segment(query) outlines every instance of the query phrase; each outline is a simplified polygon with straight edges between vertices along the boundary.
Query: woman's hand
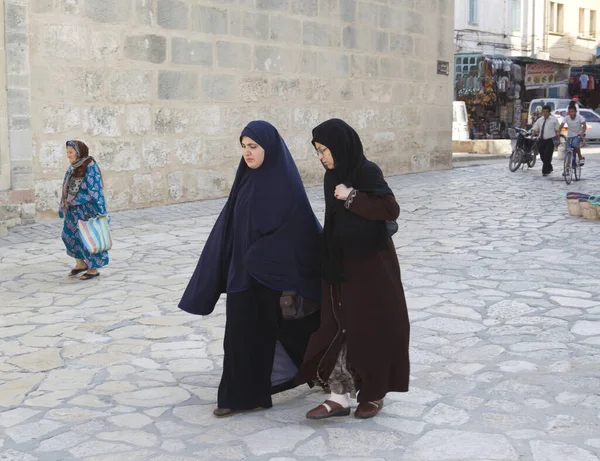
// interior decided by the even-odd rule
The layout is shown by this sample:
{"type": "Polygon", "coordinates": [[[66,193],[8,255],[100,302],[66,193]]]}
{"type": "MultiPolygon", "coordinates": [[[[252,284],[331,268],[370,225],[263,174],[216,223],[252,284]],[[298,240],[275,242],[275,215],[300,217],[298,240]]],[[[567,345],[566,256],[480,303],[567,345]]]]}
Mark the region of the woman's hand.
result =
{"type": "Polygon", "coordinates": [[[352,191],[354,189],[346,187],[344,184],[341,184],[336,187],[334,194],[335,198],[339,200],[346,201],[349,195],[352,191]]]}

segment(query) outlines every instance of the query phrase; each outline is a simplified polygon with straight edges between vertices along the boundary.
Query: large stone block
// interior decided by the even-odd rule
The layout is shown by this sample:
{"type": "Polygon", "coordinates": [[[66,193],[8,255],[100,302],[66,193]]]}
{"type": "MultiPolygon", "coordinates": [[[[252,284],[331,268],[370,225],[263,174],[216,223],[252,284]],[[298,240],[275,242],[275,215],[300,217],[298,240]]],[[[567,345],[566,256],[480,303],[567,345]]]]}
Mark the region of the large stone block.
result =
{"type": "Polygon", "coordinates": [[[408,35],[404,35],[392,34],[390,40],[390,48],[392,52],[402,55],[406,56],[410,56],[414,54],[414,38],[408,35]]]}
{"type": "Polygon", "coordinates": [[[188,30],[188,7],[187,3],[179,0],[161,0],[157,2],[157,24],[161,27],[168,29],[183,30],[188,30]]]}
{"type": "Polygon", "coordinates": [[[308,50],[304,51],[295,49],[290,49],[273,46],[262,46],[255,46],[254,68],[257,70],[276,73],[301,73],[313,75],[316,71],[316,53],[308,50]]]}
{"type": "Polygon", "coordinates": [[[373,27],[377,27],[379,23],[379,7],[367,2],[361,1],[358,6],[358,24],[364,26],[373,27]]]}
{"type": "Polygon", "coordinates": [[[291,121],[291,108],[284,106],[262,106],[262,105],[258,107],[258,118],[262,120],[267,120],[272,124],[280,131],[286,131],[290,129],[291,121]]]}
{"type": "Polygon", "coordinates": [[[155,139],[144,143],[142,147],[142,157],[144,161],[144,165],[151,170],[155,168],[160,168],[165,166],[169,163],[170,157],[170,151],[169,144],[165,141],[155,139]]]}
{"type": "Polygon", "coordinates": [[[261,77],[248,77],[240,80],[240,97],[243,102],[259,102],[268,99],[268,79],[261,77]]]}
{"type": "Polygon", "coordinates": [[[135,13],[136,17],[136,21],[138,24],[152,26],[156,25],[156,18],[154,10],[154,6],[155,0],[135,0],[136,9],[135,13]]]}
{"type": "MultiPolygon", "coordinates": [[[[202,158],[202,165],[206,167],[216,167],[233,166],[240,162],[241,154],[241,147],[239,143],[239,138],[231,137],[220,137],[218,138],[214,138],[206,139],[204,143],[202,158]]],[[[241,133],[242,127],[240,127],[239,129],[241,133]]]]}
{"type": "Polygon", "coordinates": [[[310,131],[317,126],[320,120],[320,116],[319,109],[314,107],[309,108],[297,108],[293,110],[292,117],[292,125],[295,130],[299,132],[310,131]]]}
{"type": "Polygon", "coordinates": [[[158,77],[158,96],[160,99],[171,100],[194,100],[198,98],[199,92],[198,74],[190,72],[160,71],[158,77]]]}
{"type": "Polygon", "coordinates": [[[278,100],[282,100],[287,101],[300,99],[302,88],[300,79],[296,78],[287,78],[283,77],[281,78],[277,78],[272,80],[271,85],[271,92],[274,97],[278,100]]]}
{"type": "Polygon", "coordinates": [[[144,135],[148,133],[152,130],[151,111],[150,106],[146,105],[128,105],[126,111],[127,113],[126,117],[127,133],[134,135],[144,135]]]}
{"type": "Polygon", "coordinates": [[[334,27],[329,24],[325,24],[317,22],[307,21],[303,23],[303,43],[306,45],[328,47],[333,46],[333,37],[334,27]]]}
{"type": "Polygon", "coordinates": [[[34,185],[34,179],[33,170],[30,162],[11,162],[11,188],[14,190],[29,190],[33,189],[34,185]]]}
{"type": "MultiPolygon", "coordinates": [[[[67,95],[71,94],[71,99],[73,100],[89,102],[94,102],[100,100],[103,96],[103,91],[105,79],[104,70],[77,68],[75,69],[71,69],[71,81],[65,81],[66,89],[65,91],[67,95]]],[[[50,83],[55,83],[55,81],[50,83]]]]}
{"type": "Polygon", "coordinates": [[[176,64],[187,65],[193,65],[207,68],[212,66],[213,62],[213,58],[212,43],[202,41],[190,40],[174,37],[172,40],[172,50],[171,54],[172,62],[176,64]]]}
{"type": "Polygon", "coordinates": [[[167,182],[161,173],[153,173],[149,174],[133,174],[133,184],[132,201],[134,204],[147,206],[150,205],[163,203],[166,198],[168,188],[167,187],[167,182]]]}
{"type": "Polygon", "coordinates": [[[406,13],[395,8],[391,7],[380,7],[380,27],[386,29],[391,29],[395,31],[404,31],[405,22],[404,18],[406,13]]]}
{"type": "Polygon", "coordinates": [[[119,51],[121,47],[121,41],[119,33],[111,31],[92,31],[91,36],[91,45],[90,45],[92,57],[97,60],[107,60],[111,58],[117,57],[119,51]]]}
{"type": "Polygon", "coordinates": [[[6,44],[6,52],[7,60],[6,65],[8,76],[28,76],[29,72],[29,47],[24,44],[16,43],[11,44],[6,44]]]}
{"type": "Polygon", "coordinates": [[[132,196],[131,191],[133,182],[131,178],[131,173],[123,173],[116,175],[112,175],[106,181],[104,189],[106,201],[110,210],[115,211],[128,209],[132,207],[132,196]]]}
{"type": "Polygon", "coordinates": [[[189,113],[186,111],[181,109],[161,108],[156,113],[154,119],[154,125],[155,131],[159,134],[179,134],[185,131],[190,121],[189,113]]]}
{"type": "Polygon", "coordinates": [[[315,79],[317,78],[306,81],[305,88],[305,96],[308,101],[315,102],[326,102],[330,101],[332,92],[332,81],[328,79],[315,79]]]}
{"type": "Polygon", "coordinates": [[[133,171],[138,170],[141,166],[140,156],[137,151],[134,143],[126,141],[99,141],[94,144],[94,148],[91,153],[98,162],[101,169],[107,171],[112,171],[116,172],[123,171],[133,171]]]}
{"type": "Polygon", "coordinates": [[[389,83],[380,82],[376,81],[368,81],[362,83],[362,92],[363,100],[367,100],[372,102],[388,104],[392,102],[393,98],[393,85],[389,83]]]}
{"type": "Polygon", "coordinates": [[[132,60],[150,62],[155,64],[159,64],[164,62],[166,58],[166,38],[162,36],[152,35],[143,35],[139,36],[127,36],[125,39],[124,51],[125,57],[132,60]]]}
{"type": "Polygon", "coordinates": [[[347,77],[349,74],[349,60],[348,55],[335,52],[320,52],[317,57],[318,74],[328,77],[347,77]]]}
{"type": "Polygon", "coordinates": [[[237,85],[235,76],[231,75],[204,75],[201,82],[204,101],[217,102],[231,102],[236,100],[237,94],[237,85]]]}
{"type": "Polygon", "coordinates": [[[243,36],[250,39],[257,40],[268,40],[269,36],[269,18],[268,14],[262,13],[255,13],[245,12],[243,19],[243,36]]]}
{"type": "Polygon", "coordinates": [[[380,63],[381,77],[398,79],[403,77],[403,60],[398,58],[382,58],[380,63]]]}
{"type": "Polygon", "coordinates": [[[121,135],[121,132],[119,120],[124,113],[124,106],[104,106],[102,107],[92,107],[84,109],[83,128],[85,133],[92,136],[99,136],[116,137],[121,135]]]}
{"type": "Polygon", "coordinates": [[[207,33],[222,35],[226,35],[228,31],[228,13],[227,9],[198,5],[193,5],[192,8],[191,24],[192,30],[196,32],[207,33]]]}
{"type": "MultiPolygon", "coordinates": [[[[216,104],[214,105],[201,105],[194,108],[191,113],[191,126],[194,133],[213,135],[220,133],[221,127],[221,107],[216,104]]],[[[229,119],[225,118],[223,119],[228,123],[230,123],[229,119]]]]}
{"type": "Polygon", "coordinates": [[[357,14],[357,0],[339,0],[340,17],[342,21],[351,23],[356,22],[357,14]]]}
{"type": "Polygon", "coordinates": [[[42,48],[49,57],[65,59],[73,59],[74,56],[80,59],[86,59],[89,55],[89,51],[86,45],[90,31],[88,27],[77,25],[71,25],[51,24],[38,28],[39,35],[38,35],[42,48]]]}
{"type": "Polygon", "coordinates": [[[10,130],[9,135],[9,146],[11,161],[32,161],[34,150],[32,129],[26,129],[24,130],[10,130]]]}
{"type": "Polygon", "coordinates": [[[109,97],[112,102],[121,103],[138,103],[148,101],[152,99],[152,73],[148,71],[126,70],[122,71],[115,71],[110,75],[109,84],[109,97]]]}
{"type": "Polygon", "coordinates": [[[81,117],[80,108],[76,106],[57,105],[51,105],[42,107],[42,126],[43,124],[45,134],[61,134],[81,127],[81,117]]]}
{"type": "Polygon", "coordinates": [[[169,189],[169,198],[174,201],[179,201],[184,198],[185,192],[184,182],[185,180],[185,171],[176,171],[174,172],[170,172],[167,177],[167,182],[169,189]]]}
{"type": "Polygon", "coordinates": [[[64,143],[59,141],[42,141],[40,147],[40,151],[38,160],[42,169],[66,169],[68,166],[68,161],[66,155],[66,148],[64,143]]]}
{"type": "Polygon", "coordinates": [[[30,93],[28,89],[14,89],[8,88],[7,93],[8,111],[11,116],[18,115],[31,115],[30,93]]]}
{"type": "Polygon", "coordinates": [[[175,145],[175,155],[181,164],[185,165],[189,164],[194,165],[198,165],[203,149],[202,138],[185,138],[176,140],[175,145]]]}
{"type": "Polygon", "coordinates": [[[379,65],[377,57],[372,56],[368,55],[352,55],[350,62],[351,69],[350,70],[352,76],[357,77],[375,77],[379,76],[379,65]]]}
{"type": "MultiPolygon", "coordinates": [[[[425,31],[424,19],[424,15],[420,13],[412,12],[407,12],[404,17],[405,23],[405,31],[409,33],[419,34],[423,34],[425,31]]],[[[423,11],[428,11],[427,9],[423,11]]]]}
{"type": "Polygon", "coordinates": [[[31,116],[11,116],[9,120],[9,127],[11,131],[30,130],[31,128],[31,116]]]}
{"type": "Polygon", "coordinates": [[[373,30],[372,33],[372,37],[371,42],[372,50],[379,53],[388,53],[390,49],[390,37],[388,32],[373,30]]]}
{"type": "Polygon", "coordinates": [[[50,13],[54,10],[53,0],[30,0],[29,4],[31,13],[38,14],[50,13]]]}
{"type": "Polygon", "coordinates": [[[58,0],[58,10],[63,13],[68,14],[74,15],[78,15],[82,12],[83,6],[83,0],[58,0]]]}
{"type": "Polygon", "coordinates": [[[27,27],[27,7],[24,5],[7,2],[5,9],[5,27],[7,31],[20,31],[18,32],[26,31],[27,27]]]}
{"type": "Polygon", "coordinates": [[[105,23],[121,23],[129,21],[131,14],[131,10],[132,2],[120,0],[86,0],[85,5],[85,11],[87,16],[94,21],[105,23]]]}
{"type": "Polygon", "coordinates": [[[319,16],[323,18],[334,18],[338,17],[339,13],[339,7],[338,0],[319,0],[319,16]]]}
{"type": "Polygon", "coordinates": [[[272,15],[270,19],[270,38],[271,40],[297,44],[301,43],[302,31],[301,21],[284,16],[278,16],[272,15]]]}
{"type": "Polygon", "coordinates": [[[38,211],[56,211],[58,214],[58,209],[60,200],[60,196],[62,188],[62,180],[39,179],[35,181],[35,197],[36,207],[38,211]]]}
{"type": "Polygon", "coordinates": [[[361,50],[366,51],[370,50],[371,46],[370,44],[371,32],[369,29],[363,28],[357,28],[352,26],[344,27],[343,34],[343,44],[345,48],[352,49],[357,49],[361,50]]]}
{"type": "Polygon", "coordinates": [[[248,44],[222,41],[218,41],[216,46],[217,48],[217,56],[218,66],[221,68],[225,68],[246,70],[250,70],[251,64],[251,48],[248,44]]]}
{"type": "Polygon", "coordinates": [[[305,16],[314,17],[318,16],[319,10],[318,0],[305,0],[301,1],[292,1],[292,13],[305,16]]]}
{"type": "Polygon", "coordinates": [[[222,109],[222,118],[227,121],[221,130],[222,134],[227,134],[232,136],[239,136],[244,127],[251,121],[259,119],[258,111],[258,107],[254,105],[247,106],[249,107],[223,106],[222,109]]]}
{"type": "Polygon", "coordinates": [[[194,200],[215,198],[222,197],[227,194],[229,187],[228,175],[222,170],[201,170],[196,172],[191,173],[188,192],[188,200],[194,200]]]}
{"type": "Polygon", "coordinates": [[[287,12],[289,9],[290,0],[256,0],[256,5],[257,9],[262,10],[276,11],[287,12]]]}
{"type": "Polygon", "coordinates": [[[426,68],[426,64],[419,60],[413,59],[405,59],[404,62],[404,71],[403,75],[405,79],[415,81],[424,81],[427,76],[426,68]]]}

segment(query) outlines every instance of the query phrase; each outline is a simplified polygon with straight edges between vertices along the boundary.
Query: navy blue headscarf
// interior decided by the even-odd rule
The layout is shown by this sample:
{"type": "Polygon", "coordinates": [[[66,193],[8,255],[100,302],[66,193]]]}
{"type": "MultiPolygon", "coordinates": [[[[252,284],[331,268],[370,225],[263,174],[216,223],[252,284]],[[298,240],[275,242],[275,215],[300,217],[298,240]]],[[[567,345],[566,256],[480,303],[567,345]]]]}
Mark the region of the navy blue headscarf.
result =
{"type": "Polygon", "coordinates": [[[256,169],[250,169],[242,158],[228,199],[204,247],[199,262],[179,304],[180,309],[193,314],[207,315],[212,312],[221,294],[245,291],[255,282],[273,289],[294,291],[309,299],[320,302],[320,265],[319,240],[322,229],[311,207],[298,170],[287,146],[275,127],[265,121],[253,121],[245,128],[240,137],[248,136],[265,150],[265,157],[262,166],[256,169]]]}

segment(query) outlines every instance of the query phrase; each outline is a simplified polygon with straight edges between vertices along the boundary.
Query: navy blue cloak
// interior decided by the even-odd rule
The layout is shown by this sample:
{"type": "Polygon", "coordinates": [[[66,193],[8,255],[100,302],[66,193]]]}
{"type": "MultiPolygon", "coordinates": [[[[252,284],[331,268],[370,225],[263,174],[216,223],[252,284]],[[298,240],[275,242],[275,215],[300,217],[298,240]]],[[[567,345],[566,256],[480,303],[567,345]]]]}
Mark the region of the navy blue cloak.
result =
{"type": "Polygon", "coordinates": [[[194,273],[179,304],[179,308],[191,314],[206,315],[212,313],[221,294],[247,291],[256,282],[274,290],[293,291],[306,298],[320,303],[321,286],[320,255],[319,241],[322,229],[311,207],[298,170],[287,146],[275,127],[265,121],[253,121],[244,129],[240,138],[247,135],[265,150],[264,164],[257,169],[252,169],[241,159],[229,197],[214,226],[205,245],[194,273]]]}

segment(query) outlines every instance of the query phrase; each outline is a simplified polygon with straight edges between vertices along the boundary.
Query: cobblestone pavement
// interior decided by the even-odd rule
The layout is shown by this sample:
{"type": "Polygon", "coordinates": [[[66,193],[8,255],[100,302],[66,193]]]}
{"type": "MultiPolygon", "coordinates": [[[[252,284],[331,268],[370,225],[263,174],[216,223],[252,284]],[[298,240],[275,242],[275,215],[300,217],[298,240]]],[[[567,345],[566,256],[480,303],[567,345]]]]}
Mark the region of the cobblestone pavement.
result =
{"type": "MultiPolygon", "coordinates": [[[[218,421],[211,416],[220,374],[224,325],[223,303],[210,317],[195,317],[179,311],[176,306],[223,200],[114,213],[112,262],[97,280],[82,282],[65,277],[71,265],[60,240],[60,221],[14,229],[0,244],[0,460],[178,461],[246,459],[280,461],[330,460],[481,461],[597,461],[600,455],[600,222],[569,217],[561,194],[569,190],[600,192],[600,158],[589,158],[582,181],[567,188],[559,174],[542,179],[539,165],[532,171],[509,172],[506,161],[472,165],[465,163],[455,170],[395,177],[390,180],[403,210],[396,240],[412,322],[412,385],[410,393],[388,395],[383,412],[374,420],[360,421],[352,417],[324,422],[306,421],[303,414],[325,396],[304,386],[276,397],[273,409],[218,421]]],[[[319,187],[309,191],[318,216],[323,212],[319,187]]]]}

